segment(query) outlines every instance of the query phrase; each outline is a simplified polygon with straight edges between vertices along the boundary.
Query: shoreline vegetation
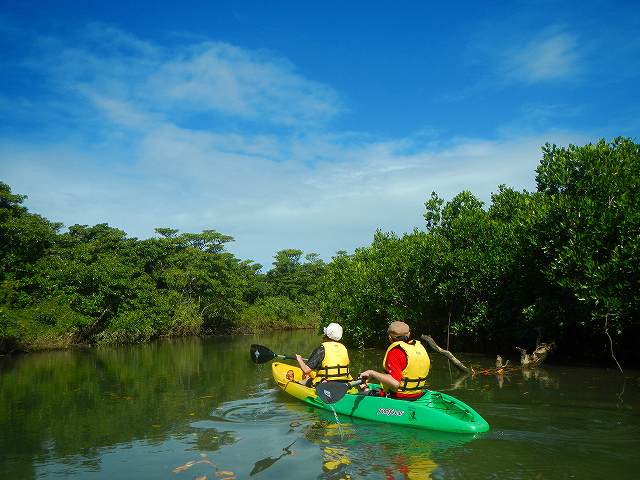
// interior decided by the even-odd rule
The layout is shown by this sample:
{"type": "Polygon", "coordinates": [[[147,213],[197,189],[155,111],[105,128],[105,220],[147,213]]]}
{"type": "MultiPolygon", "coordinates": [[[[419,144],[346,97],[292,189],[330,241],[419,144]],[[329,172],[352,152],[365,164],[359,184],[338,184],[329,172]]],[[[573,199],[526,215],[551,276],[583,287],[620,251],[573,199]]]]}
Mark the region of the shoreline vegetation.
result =
{"type": "Polygon", "coordinates": [[[91,345],[108,345],[145,342],[158,337],[257,332],[276,329],[318,328],[322,324],[336,320],[345,327],[345,342],[354,348],[384,344],[387,322],[400,319],[410,324],[417,337],[426,333],[458,351],[515,354],[513,345],[532,347],[541,341],[558,345],[554,356],[569,361],[619,361],[639,365],[640,355],[635,344],[640,331],[640,146],[627,137],[580,146],[545,145],[536,172],[536,192],[518,191],[501,184],[487,206],[467,190],[446,201],[433,192],[425,202],[424,227],[402,235],[377,230],[370,245],[356,249],[352,256],[341,250],[327,264],[316,254],[291,248],[276,252],[270,271],[250,260],[240,260],[224,249],[234,239],[215,230],[184,234],[173,228],[156,228],[157,237],[140,240],[106,224],[62,226],[28,210],[22,205],[25,198],[0,181],[0,353],[91,345]]]}

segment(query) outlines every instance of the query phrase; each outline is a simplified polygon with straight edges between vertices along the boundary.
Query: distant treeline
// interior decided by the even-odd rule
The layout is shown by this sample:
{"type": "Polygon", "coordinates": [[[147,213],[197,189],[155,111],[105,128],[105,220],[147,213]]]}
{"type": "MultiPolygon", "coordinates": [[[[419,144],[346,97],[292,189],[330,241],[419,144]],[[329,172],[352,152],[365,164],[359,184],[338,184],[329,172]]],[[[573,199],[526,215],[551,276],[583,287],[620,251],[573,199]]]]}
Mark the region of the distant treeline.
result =
{"type": "Polygon", "coordinates": [[[60,233],[61,225],[29,212],[22,204],[26,196],[13,194],[9,186],[0,182],[0,351],[60,348],[80,344],[113,344],[143,342],[156,337],[257,331],[265,329],[317,327],[319,322],[317,292],[325,264],[316,254],[303,255],[301,250],[289,249],[276,252],[272,269],[265,274],[258,263],[239,260],[224,250],[224,245],[234,239],[212,229],[200,233],[182,233],[170,228],[156,228],[158,237],[145,240],[127,237],[126,233],[105,224],[71,226],[66,233],[60,233]]]}
{"type": "Polygon", "coordinates": [[[22,205],[25,196],[13,194],[8,186],[0,182],[0,343],[4,351],[72,345],[147,341],[153,337],[283,328],[317,327],[321,322],[338,321],[345,327],[345,341],[356,347],[385,344],[387,322],[399,319],[409,322],[415,334],[429,333],[455,351],[472,350],[513,356],[517,345],[531,350],[538,341],[556,341],[559,356],[576,360],[602,360],[615,352],[619,358],[638,362],[640,291],[640,146],[629,139],[619,138],[611,142],[564,147],[546,144],[536,173],[537,191],[532,193],[501,186],[488,207],[467,190],[446,202],[434,192],[425,204],[425,227],[401,236],[377,231],[370,246],[357,249],[352,256],[339,251],[327,265],[316,255],[293,249],[276,252],[272,269],[263,274],[260,265],[235,258],[223,248],[232,238],[210,229],[196,234],[158,227],[158,237],[140,241],[102,223],[92,227],[77,225],[60,234],[61,226],[27,211],[22,205]]]}

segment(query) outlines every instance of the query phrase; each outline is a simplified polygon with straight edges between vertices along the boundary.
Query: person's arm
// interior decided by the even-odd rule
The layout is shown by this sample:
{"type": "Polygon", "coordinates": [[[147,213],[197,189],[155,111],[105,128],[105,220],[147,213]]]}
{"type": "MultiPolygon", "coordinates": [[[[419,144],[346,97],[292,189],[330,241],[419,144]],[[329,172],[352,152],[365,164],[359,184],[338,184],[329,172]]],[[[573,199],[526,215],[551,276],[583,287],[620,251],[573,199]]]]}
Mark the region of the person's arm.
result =
{"type": "Polygon", "coordinates": [[[360,377],[365,378],[365,380],[370,379],[375,382],[379,383],[387,390],[391,390],[395,391],[399,388],[402,377],[402,371],[407,367],[407,360],[406,355],[400,347],[396,347],[390,351],[387,357],[385,368],[387,372],[383,373],[372,370],[368,370],[360,374],[360,377]]]}
{"type": "Polygon", "coordinates": [[[383,373],[372,370],[366,370],[358,376],[368,382],[373,382],[381,384],[386,390],[391,390],[395,391],[400,386],[400,382],[391,375],[387,373],[383,373]]]}
{"type": "Polygon", "coordinates": [[[305,362],[299,354],[296,354],[295,356],[298,363],[303,373],[304,377],[308,377],[309,374],[312,370],[305,362]]]}
{"type": "Polygon", "coordinates": [[[321,345],[315,349],[309,357],[307,361],[305,362],[300,355],[296,355],[296,359],[301,369],[306,377],[315,377],[315,372],[321,365],[324,358],[324,347],[321,345]]]}

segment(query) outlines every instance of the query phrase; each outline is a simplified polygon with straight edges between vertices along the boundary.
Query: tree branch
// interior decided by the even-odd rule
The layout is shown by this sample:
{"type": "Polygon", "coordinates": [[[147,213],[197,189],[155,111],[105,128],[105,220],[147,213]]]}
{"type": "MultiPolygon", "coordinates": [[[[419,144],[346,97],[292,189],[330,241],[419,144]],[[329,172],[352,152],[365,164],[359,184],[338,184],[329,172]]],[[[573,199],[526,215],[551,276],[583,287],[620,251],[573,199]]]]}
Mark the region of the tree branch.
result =
{"type": "Polygon", "coordinates": [[[622,368],[620,364],[615,356],[613,348],[613,342],[611,337],[608,331],[608,318],[609,314],[607,313],[605,316],[605,324],[604,329],[607,336],[609,340],[610,344],[611,355],[618,367],[618,368],[624,377],[624,373],[622,368]]]}
{"type": "Polygon", "coordinates": [[[431,336],[427,335],[422,335],[421,338],[426,341],[433,350],[451,360],[456,367],[463,372],[472,374],[475,373],[473,369],[466,366],[455,357],[452,353],[447,350],[445,350],[438,346],[431,336]]]}

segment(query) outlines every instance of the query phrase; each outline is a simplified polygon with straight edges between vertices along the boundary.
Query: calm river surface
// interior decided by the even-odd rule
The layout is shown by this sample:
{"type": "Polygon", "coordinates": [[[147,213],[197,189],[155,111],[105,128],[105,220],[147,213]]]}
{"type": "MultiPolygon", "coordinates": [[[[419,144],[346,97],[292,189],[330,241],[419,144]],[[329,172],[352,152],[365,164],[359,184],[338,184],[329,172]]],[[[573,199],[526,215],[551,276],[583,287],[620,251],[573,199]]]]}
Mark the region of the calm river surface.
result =
{"type": "MultiPolygon", "coordinates": [[[[341,417],[338,425],[333,414],[308,407],[278,390],[271,376],[270,364],[256,366],[249,361],[249,344],[260,343],[279,353],[309,353],[320,339],[311,331],[263,335],[172,340],[139,346],[43,353],[14,357],[0,357],[0,479],[62,478],[81,479],[296,479],[422,478],[473,479],[640,479],[640,371],[627,371],[623,390],[622,374],[614,370],[549,366],[529,376],[518,373],[499,379],[492,375],[461,379],[442,357],[432,353],[431,388],[455,395],[476,409],[492,426],[488,433],[476,436],[438,433],[397,427],[341,417]]],[[[350,353],[355,370],[379,366],[383,353],[380,349],[350,353]]],[[[492,368],[495,358],[460,356],[470,362],[492,368]]]]}

